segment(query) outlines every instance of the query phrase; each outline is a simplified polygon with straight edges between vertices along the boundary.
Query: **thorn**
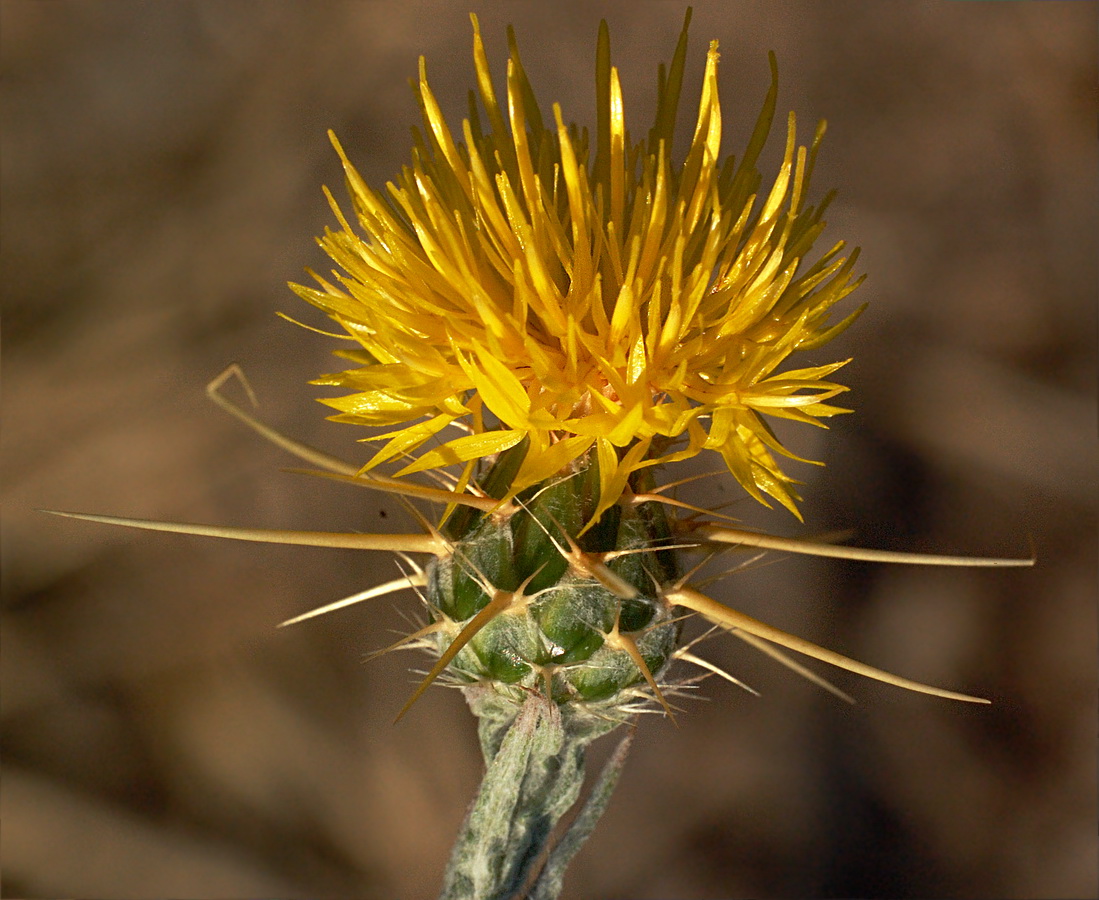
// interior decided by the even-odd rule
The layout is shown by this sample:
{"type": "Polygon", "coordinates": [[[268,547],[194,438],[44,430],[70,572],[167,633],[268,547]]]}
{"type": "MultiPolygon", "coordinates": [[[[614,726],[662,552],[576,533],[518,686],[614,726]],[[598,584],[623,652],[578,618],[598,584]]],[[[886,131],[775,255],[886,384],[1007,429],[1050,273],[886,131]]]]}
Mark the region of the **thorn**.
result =
{"type": "Polygon", "coordinates": [[[895,675],[849,658],[762,622],[716,601],[688,586],[669,592],[665,597],[671,602],[694,610],[709,620],[728,630],[740,631],[866,677],[912,691],[966,702],[988,704],[988,700],[938,688],[895,675]]]}
{"type": "Polygon", "coordinates": [[[590,554],[579,551],[576,560],[570,559],[570,563],[576,570],[589,575],[599,582],[607,590],[620,600],[634,598],[640,593],[635,587],[616,574],[603,563],[597,554],[590,554]]]}
{"type": "Polygon", "coordinates": [[[569,546],[568,552],[542,525],[543,530],[560,553],[569,563],[570,567],[575,573],[593,578],[616,597],[620,599],[632,599],[638,595],[638,590],[606,566],[604,561],[609,555],[604,553],[588,553],[582,550],[578,544],[551,514],[551,519],[560,530],[569,546]]]}
{"type": "Polygon", "coordinates": [[[552,702],[553,698],[552,689],[554,673],[558,667],[553,664],[548,663],[539,667],[539,672],[543,685],[544,695],[546,699],[552,702]]]}
{"type": "Polygon", "coordinates": [[[756,637],[740,629],[733,629],[729,633],[769,656],[807,680],[837,697],[850,705],[856,705],[855,699],[823,677],[804,666],[779,649],[756,637]]]}
{"type": "Polygon", "coordinates": [[[303,469],[289,469],[287,471],[335,480],[378,491],[397,494],[443,504],[458,504],[475,508],[492,514],[503,515],[509,513],[508,504],[491,498],[451,491],[369,473],[359,473],[352,475],[335,472],[325,472],[303,469]]]}
{"type": "Polygon", "coordinates": [[[683,485],[706,478],[715,476],[728,475],[726,468],[705,473],[697,474],[690,476],[655,487],[651,493],[658,494],[683,485]]]}
{"type": "Polygon", "coordinates": [[[253,407],[258,406],[256,397],[238,364],[233,363],[207,385],[206,392],[209,399],[264,438],[275,445],[304,461],[328,470],[346,475],[353,475],[357,471],[355,467],[335,457],[286,436],[276,429],[253,416],[221,394],[220,389],[226,380],[234,376],[240,381],[253,407]]]}
{"type": "MultiPolygon", "coordinates": [[[[686,652],[690,652],[697,646],[709,638],[717,631],[726,631],[717,625],[711,624],[707,630],[684,645],[679,649],[686,652]]],[[[692,614],[697,614],[692,611],[692,614]]]]}
{"type": "Polygon", "coordinates": [[[630,657],[651,689],[655,697],[675,726],[679,727],[672,708],[666,700],[642,655],[639,650],[636,643],[630,635],[622,633],[619,629],[619,620],[616,616],[616,621],[610,632],[604,636],[605,643],[615,649],[625,651],[630,657]]]}
{"type": "Polygon", "coordinates": [[[394,651],[405,647],[442,630],[446,627],[446,623],[439,621],[423,627],[414,632],[403,637],[385,648],[371,652],[365,655],[364,660],[368,662],[394,651]]]}
{"type": "Polygon", "coordinates": [[[685,509],[696,514],[707,515],[717,515],[732,522],[738,521],[735,517],[723,515],[712,508],[704,508],[675,499],[659,496],[655,491],[644,494],[631,494],[623,496],[624,502],[634,505],[639,505],[649,502],[657,502],[668,506],[685,509]]]}
{"type": "Polygon", "coordinates": [[[747,546],[825,557],[877,562],[924,565],[971,567],[1025,567],[1035,565],[1035,556],[1023,559],[966,557],[888,551],[875,549],[848,547],[791,538],[786,538],[704,522],[688,525],[688,530],[699,535],[702,541],[747,546]]]}
{"type": "Polygon", "coordinates": [[[509,607],[516,596],[511,592],[497,590],[488,604],[469,620],[436,662],[396,716],[394,723],[398,722],[439,676],[463,647],[483,628],[493,619],[509,607]]]}
{"type": "Polygon", "coordinates": [[[784,557],[772,557],[761,563],[767,556],[766,551],[762,551],[719,573],[709,576],[695,583],[700,587],[707,587],[737,573],[773,564],[780,561],[784,557]]]}
{"type": "MultiPolygon", "coordinates": [[[[420,564],[406,554],[397,551],[396,555],[407,565],[413,570],[416,575],[424,575],[426,571],[420,564]]],[[[398,566],[400,568],[399,563],[398,566]]]]}
{"type": "Polygon", "coordinates": [[[697,573],[722,551],[711,549],[704,558],[695,566],[681,577],[675,585],[675,588],[682,587],[697,573]]]}
{"type": "Polygon", "coordinates": [[[679,622],[688,620],[695,614],[692,610],[683,615],[656,622],[651,623],[635,633],[644,634],[656,629],[673,625],[679,622]]]}
{"type": "Polygon", "coordinates": [[[348,341],[354,342],[357,340],[352,335],[329,332],[319,328],[303,323],[280,311],[276,311],[275,315],[297,326],[309,331],[328,337],[348,341]]]}
{"type": "Polygon", "coordinates": [[[535,522],[562,556],[567,560],[573,572],[580,575],[592,577],[613,594],[621,599],[633,599],[639,592],[631,585],[607,567],[603,562],[604,554],[594,554],[583,551],[578,544],[555,517],[547,513],[553,523],[557,526],[568,545],[567,550],[536,516],[531,515],[531,519],[535,522]]]}
{"type": "Polygon", "coordinates": [[[699,548],[701,545],[697,543],[671,544],[659,544],[654,542],[649,546],[609,551],[599,554],[603,561],[610,561],[625,556],[644,553],[652,553],[664,550],[691,550],[699,548]]]}
{"type": "Polygon", "coordinates": [[[427,581],[426,577],[422,572],[415,575],[406,575],[401,578],[390,581],[283,621],[276,627],[281,628],[332,612],[357,603],[406,589],[413,589],[427,586],[427,581]]]}
{"type": "Polygon", "coordinates": [[[413,519],[414,519],[424,532],[433,535],[442,541],[442,537],[429,520],[404,496],[399,496],[398,500],[413,519]]]}
{"type": "MultiPolygon", "coordinates": [[[[478,460],[469,460],[463,467],[461,475],[450,493],[454,497],[465,495],[478,460]]],[[[441,530],[461,504],[454,502],[450,502],[446,506],[439,520],[437,527],[441,530]]]]}
{"type": "Polygon", "coordinates": [[[486,595],[493,595],[496,589],[488,580],[484,573],[477,568],[462,549],[455,547],[453,551],[453,557],[462,563],[464,568],[465,573],[471,576],[486,595]]]}
{"type": "Polygon", "coordinates": [[[449,554],[449,545],[438,536],[427,534],[368,534],[245,528],[239,527],[157,521],[52,510],[39,510],[52,515],[94,522],[148,530],[266,543],[364,550],[380,550],[393,552],[426,553],[442,556],[449,554]]]}

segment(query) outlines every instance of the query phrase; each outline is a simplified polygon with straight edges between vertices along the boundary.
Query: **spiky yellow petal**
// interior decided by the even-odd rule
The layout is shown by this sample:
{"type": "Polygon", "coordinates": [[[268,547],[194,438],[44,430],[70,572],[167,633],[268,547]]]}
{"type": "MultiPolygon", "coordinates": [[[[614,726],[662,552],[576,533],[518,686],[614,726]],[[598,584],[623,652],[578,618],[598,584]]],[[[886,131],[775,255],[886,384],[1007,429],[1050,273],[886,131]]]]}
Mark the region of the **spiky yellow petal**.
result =
{"type": "Polygon", "coordinates": [[[847,388],[826,380],[844,362],[785,369],[790,354],[825,343],[854,318],[831,323],[829,309],[859,285],[840,243],[812,262],[808,260],[826,202],[813,207],[804,202],[823,126],[809,148],[798,146],[793,113],[788,119],[783,162],[767,188],[755,164],[775,114],[777,83],[772,57],[772,85],[742,160],[720,159],[723,123],[718,93],[718,43],[710,44],[692,139],[680,164],[673,164],[673,136],[686,52],[686,23],[671,66],[661,77],[655,123],[643,142],[630,142],[619,72],[611,63],[607,29],[600,29],[596,65],[597,115],[595,146],[553,106],[552,122],[545,124],[512,37],[503,95],[498,99],[475,16],[472,54],[481,106],[458,130],[448,126],[421,62],[416,91],[424,121],[409,165],[380,193],[368,187],[338,144],[355,216],[334,209],[339,229],[326,231],[319,243],[343,271],[313,287],[294,286],[299,295],[327,312],[362,346],[358,367],[321,380],[353,392],[325,402],[339,410],[339,421],[395,427],[368,466],[418,452],[397,476],[475,460],[527,440],[527,459],[509,491],[516,493],[596,449],[603,464],[601,510],[615,501],[631,471],[713,449],[752,496],[765,503],[769,496],[796,513],[796,495],[772,452],[784,453],[763,417],[783,417],[811,424],[845,411],[827,402],[847,388]],[[441,429],[453,422],[465,422],[473,434],[444,439],[441,429]]]}

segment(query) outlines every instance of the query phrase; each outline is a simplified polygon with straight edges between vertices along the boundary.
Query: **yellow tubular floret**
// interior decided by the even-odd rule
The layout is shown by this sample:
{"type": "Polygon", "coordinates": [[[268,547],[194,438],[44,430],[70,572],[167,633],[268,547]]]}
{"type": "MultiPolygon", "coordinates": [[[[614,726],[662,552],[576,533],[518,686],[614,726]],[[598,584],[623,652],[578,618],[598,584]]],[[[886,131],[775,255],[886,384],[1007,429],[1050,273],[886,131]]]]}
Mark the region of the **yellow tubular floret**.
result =
{"type": "Polygon", "coordinates": [[[593,147],[556,105],[544,121],[511,33],[506,77],[498,97],[476,17],[472,17],[477,106],[457,130],[448,125],[421,64],[416,91],[424,122],[409,164],[383,193],[370,190],[340,147],[353,216],[332,205],[339,230],[328,229],[319,242],[339,268],[334,277],[294,290],[334,318],[362,348],[342,355],[358,365],[317,382],[345,389],[345,396],[326,399],[340,421],[389,428],[366,469],[407,456],[397,476],[482,460],[526,439],[528,454],[510,492],[512,496],[596,449],[604,466],[600,511],[616,501],[631,471],[715,449],[749,494],[765,504],[772,498],[796,513],[796,497],[774,454],[787,455],[764,419],[782,417],[815,424],[844,410],[827,402],[847,388],[827,380],[844,362],[791,369],[788,356],[833,338],[853,317],[830,323],[830,308],[859,285],[840,243],[815,260],[808,259],[825,207],[805,204],[822,126],[808,149],[797,144],[794,117],[789,116],[783,160],[769,188],[755,165],[776,112],[777,82],[772,58],[772,85],[742,159],[722,159],[717,42],[709,47],[693,135],[678,165],[672,139],[685,62],[688,19],[669,69],[661,70],[656,118],[644,142],[631,142],[619,73],[611,63],[608,31],[601,26],[596,57],[597,120],[593,147]],[[472,433],[451,437],[443,433],[450,424],[464,424],[472,433]]]}

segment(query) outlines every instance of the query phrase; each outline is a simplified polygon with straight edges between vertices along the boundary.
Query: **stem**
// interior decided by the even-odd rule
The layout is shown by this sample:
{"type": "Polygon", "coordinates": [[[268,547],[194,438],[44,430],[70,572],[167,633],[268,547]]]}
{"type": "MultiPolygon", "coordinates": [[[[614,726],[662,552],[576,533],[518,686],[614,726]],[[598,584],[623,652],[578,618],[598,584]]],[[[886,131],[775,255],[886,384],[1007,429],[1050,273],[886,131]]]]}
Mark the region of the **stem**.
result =
{"type": "Polygon", "coordinates": [[[606,808],[625,763],[635,733],[631,729],[621,741],[604,767],[597,782],[584,806],[562,837],[552,849],[528,896],[528,900],[556,900],[561,892],[566,868],[593,830],[606,808]]]}
{"type": "Polygon", "coordinates": [[[533,895],[540,900],[555,900],[561,888],[565,867],[587,837],[607,804],[626,754],[622,746],[612,757],[584,809],[549,857],[531,895],[524,890],[536,862],[544,855],[557,822],[574,806],[584,782],[584,758],[587,745],[619,724],[590,718],[581,723],[574,716],[563,719],[559,706],[541,695],[532,695],[515,714],[515,707],[490,689],[469,689],[469,703],[480,719],[480,738],[488,769],[454,846],[439,900],[512,900],[533,895]]]}

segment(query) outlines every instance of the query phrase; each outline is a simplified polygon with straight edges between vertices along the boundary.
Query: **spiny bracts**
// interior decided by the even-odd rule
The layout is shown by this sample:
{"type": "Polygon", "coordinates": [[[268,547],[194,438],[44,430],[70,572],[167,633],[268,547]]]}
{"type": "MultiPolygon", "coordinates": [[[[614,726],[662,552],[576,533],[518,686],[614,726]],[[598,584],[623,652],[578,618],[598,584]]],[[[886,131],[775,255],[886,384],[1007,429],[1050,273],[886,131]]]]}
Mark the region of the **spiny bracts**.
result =
{"type": "MultiPolygon", "coordinates": [[[[442,531],[453,543],[453,552],[428,564],[426,597],[438,652],[454,680],[492,685],[497,693],[520,704],[530,691],[541,691],[560,704],[576,704],[603,716],[612,707],[635,707],[640,696],[661,697],[657,684],[674,655],[682,624],[663,592],[678,583],[679,571],[666,512],[657,501],[630,502],[651,487],[651,475],[639,472],[623,500],[592,520],[599,496],[598,462],[585,459],[560,476],[527,489],[501,509],[488,513],[466,507],[449,519],[442,531]]],[[[487,495],[502,499],[526,449],[522,444],[498,456],[481,484],[487,495]]]]}

